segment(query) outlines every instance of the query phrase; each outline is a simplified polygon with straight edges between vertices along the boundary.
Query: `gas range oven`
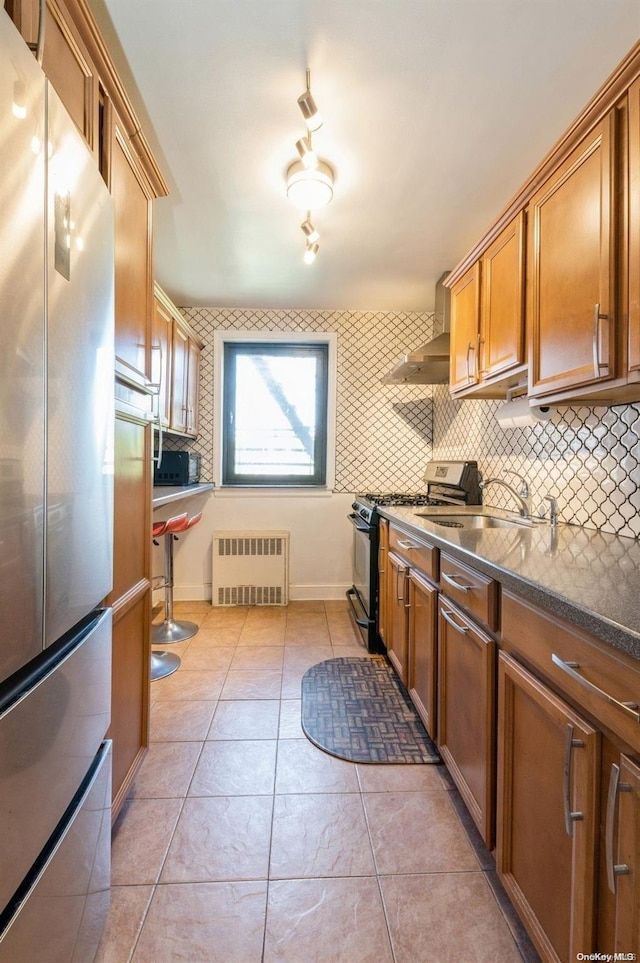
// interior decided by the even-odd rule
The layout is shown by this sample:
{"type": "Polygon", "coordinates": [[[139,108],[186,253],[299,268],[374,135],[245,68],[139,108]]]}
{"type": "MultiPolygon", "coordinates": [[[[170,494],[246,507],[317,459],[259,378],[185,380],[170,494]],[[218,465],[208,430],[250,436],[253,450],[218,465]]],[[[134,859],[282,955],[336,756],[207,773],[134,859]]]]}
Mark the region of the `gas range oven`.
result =
{"type": "Polygon", "coordinates": [[[426,493],[369,493],[356,496],[349,519],[353,526],[353,584],[346,594],[354,618],[362,633],[369,652],[385,652],[384,646],[379,637],[377,625],[378,591],[379,507],[410,507],[451,505],[460,506],[480,504],[481,500],[477,465],[476,461],[429,461],[424,477],[427,487],[426,493]]]}

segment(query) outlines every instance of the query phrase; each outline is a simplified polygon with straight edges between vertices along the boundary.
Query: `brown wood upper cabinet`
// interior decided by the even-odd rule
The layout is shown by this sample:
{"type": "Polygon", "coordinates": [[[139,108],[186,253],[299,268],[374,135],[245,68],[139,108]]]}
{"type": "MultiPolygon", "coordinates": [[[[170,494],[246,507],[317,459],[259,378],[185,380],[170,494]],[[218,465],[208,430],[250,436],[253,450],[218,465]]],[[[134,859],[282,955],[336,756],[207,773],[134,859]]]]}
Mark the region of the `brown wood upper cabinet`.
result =
{"type": "Polygon", "coordinates": [[[631,379],[640,380],[640,77],[630,88],[628,97],[629,181],[629,244],[628,289],[629,344],[628,365],[631,379]]]}
{"type": "Polygon", "coordinates": [[[521,211],[500,233],[476,263],[459,280],[451,289],[451,393],[476,397],[504,397],[508,388],[523,380],[526,367],[524,306],[525,278],[524,263],[525,241],[525,214],[521,211]]]}
{"type": "Polygon", "coordinates": [[[154,370],[162,361],[164,382],[160,382],[161,406],[163,413],[163,426],[178,434],[196,437],[198,432],[199,414],[199,379],[201,346],[198,339],[179,310],[156,281],[154,286],[155,316],[153,351],[157,356],[154,362],[154,370]]]}
{"type": "Polygon", "coordinates": [[[610,379],[616,377],[616,267],[615,258],[616,204],[616,149],[615,112],[611,111],[532,198],[529,207],[529,316],[531,336],[530,397],[542,397],[610,379]]]}

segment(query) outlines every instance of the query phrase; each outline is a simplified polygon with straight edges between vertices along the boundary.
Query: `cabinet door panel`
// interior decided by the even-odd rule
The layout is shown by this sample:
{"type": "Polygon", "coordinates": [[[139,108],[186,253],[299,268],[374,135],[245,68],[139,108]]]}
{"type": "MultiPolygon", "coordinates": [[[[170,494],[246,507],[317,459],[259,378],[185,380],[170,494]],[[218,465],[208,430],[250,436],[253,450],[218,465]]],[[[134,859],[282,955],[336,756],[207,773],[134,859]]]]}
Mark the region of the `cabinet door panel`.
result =
{"type": "Polygon", "coordinates": [[[431,738],[435,738],[436,732],[437,616],[437,590],[412,570],[409,577],[409,626],[408,685],[409,693],[424,724],[431,738]]]}
{"type": "Polygon", "coordinates": [[[636,371],[640,369],[640,78],[629,89],[629,270],[629,368],[636,371]]]}
{"type": "Polygon", "coordinates": [[[55,0],[48,0],[43,63],[43,69],[91,150],[96,153],[97,145],[98,81],[92,64],[76,37],[72,27],[65,19],[55,0]]]}
{"type": "Polygon", "coordinates": [[[185,433],[187,429],[187,395],[188,373],[188,335],[174,319],[173,326],[172,359],[171,394],[171,428],[179,432],[185,433]]]}
{"type": "Polygon", "coordinates": [[[116,357],[125,367],[129,374],[142,384],[149,380],[150,366],[152,273],[151,268],[151,200],[144,188],[126,138],[116,122],[111,155],[111,189],[115,203],[115,281],[116,357]]]}
{"type": "Polygon", "coordinates": [[[477,356],[480,306],[480,263],[478,262],[469,269],[451,290],[451,335],[450,392],[469,387],[478,381],[478,360],[477,356]]]}
{"type": "Polygon", "coordinates": [[[614,259],[614,116],[613,111],[594,131],[532,199],[530,206],[531,294],[532,364],[529,395],[539,395],[603,380],[615,376],[614,259]]]}
{"type": "Polygon", "coordinates": [[[187,424],[186,429],[188,434],[195,437],[198,433],[199,389],[200,348],[197,342],[190,336],[188,340],[187,357],[187,424]]]}
{"type": "Polygon", "coordinates": [[[381,519],[379,523],[378,573],[378,621],[377,628],[379,637],[386,646],[388,611],[388,586],[389,582],[388,567],[389,535],[389,522],[385,519],[381,519]]]}
{"type": "Polygon", "coordinates": [[[170,419],[170,402],[171,394],[170,385],[172,342],[172,318],[170,314],[158,299],[155,299],[154,312],[152,351],[152,380],[158,392],[157,402],[159,415],[163,426],[168,427],[170,419]]]}
{"type": "Polygon", "coordinates": [[[407,679],[408,637],[408,567],[395,555],[390,552],[388,556],[389,587],[388,603],[389,607],[388,620],[388,630],[386,644],[388,657],[402,682],[406,685],[407,679]]]}
{"type": "Polygon", "coordinates": [[[490,378],[524,363],[524,213],[521,213],[500,235],[483,256],[482,267],[483,301],[479,357],[482,378],[490,378]]]}
{"type": "Polygon", "coordinates": [[[567,961],[594,950],[593,918],[599,733],[516,661],[501,652],[499,661],[498,789],[497,812],[497,869],[507,893],[518,909],[544,961],[567,961]]]}
{"type": "Polygon", "coordinates": [[[441,598],[439,603],[438,660],[438,706],[437,743],[446,764],[488,848],[492,848],[494,833],[494,789],[495,755],[494,743],[495,715],[495,642],[479,631],[459,611],[441,598]]]}

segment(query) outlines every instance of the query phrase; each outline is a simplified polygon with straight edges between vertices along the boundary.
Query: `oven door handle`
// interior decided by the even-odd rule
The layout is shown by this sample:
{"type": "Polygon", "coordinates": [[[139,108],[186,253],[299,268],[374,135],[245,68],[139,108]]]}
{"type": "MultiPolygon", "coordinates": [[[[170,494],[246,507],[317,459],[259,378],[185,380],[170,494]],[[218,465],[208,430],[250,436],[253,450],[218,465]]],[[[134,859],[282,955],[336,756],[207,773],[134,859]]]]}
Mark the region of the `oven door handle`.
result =
{"type": "Polygon", "coordinates": [[[364,525],[358,524],[360,518],[354,513],[347,516],[357,530],[369,535],[370,535],[373,526],[370,526],[365,523],[364,525]]]}
{"type": "Polygon", "coordinates": [[[346,595],[347,600],[352,612],[356,624],[367,629],[368,625],[368,620],[365,618],[360,618],[352,597],[358,598],[355,588],[351,588],[347,590],[346,595]]]}

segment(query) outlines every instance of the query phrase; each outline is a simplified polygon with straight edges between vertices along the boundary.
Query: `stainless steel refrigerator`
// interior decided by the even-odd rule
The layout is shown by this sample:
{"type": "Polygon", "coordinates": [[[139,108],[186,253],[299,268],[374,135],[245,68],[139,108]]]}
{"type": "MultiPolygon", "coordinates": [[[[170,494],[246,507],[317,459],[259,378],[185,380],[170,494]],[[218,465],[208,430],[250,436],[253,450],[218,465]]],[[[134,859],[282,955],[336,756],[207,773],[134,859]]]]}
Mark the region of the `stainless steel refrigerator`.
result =
{"type": "Polygon", "coordinates": [[[111,199],[88,148],[3,8],[0,20],[0,963],[89,963],[94,958],[109,903],[111,762],[107,733],[110,717],[111,651],[111,611],[101,606],[112,585],[113,473],[113,212],[111,199]]]}

